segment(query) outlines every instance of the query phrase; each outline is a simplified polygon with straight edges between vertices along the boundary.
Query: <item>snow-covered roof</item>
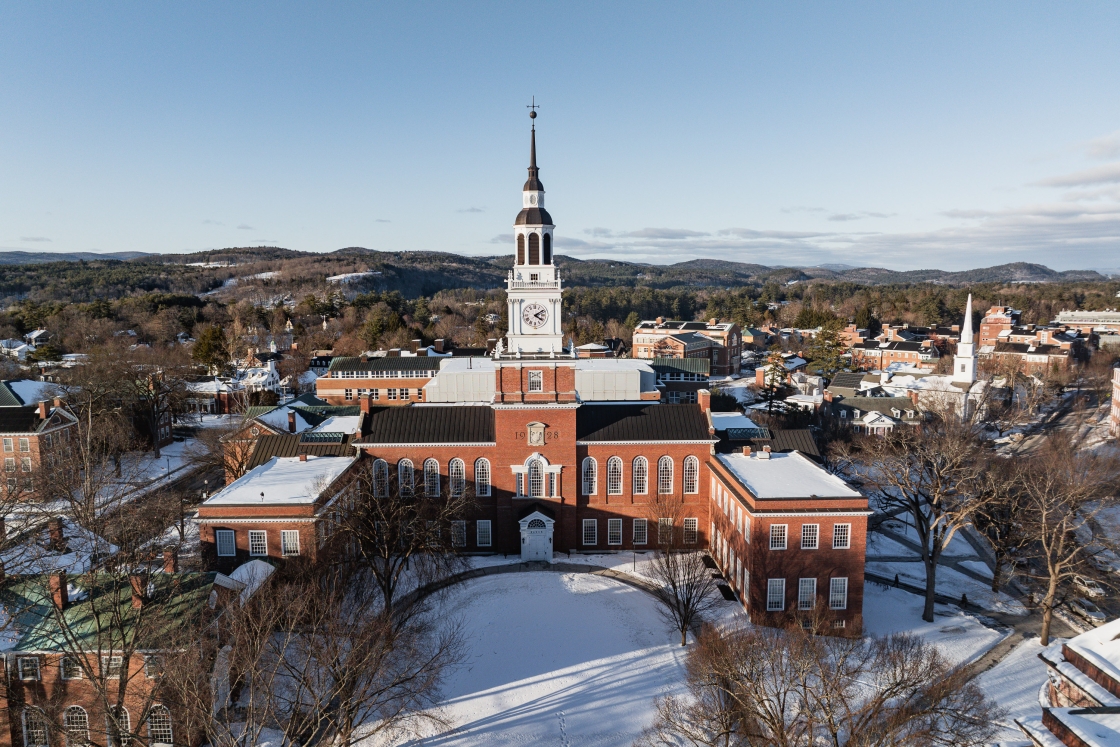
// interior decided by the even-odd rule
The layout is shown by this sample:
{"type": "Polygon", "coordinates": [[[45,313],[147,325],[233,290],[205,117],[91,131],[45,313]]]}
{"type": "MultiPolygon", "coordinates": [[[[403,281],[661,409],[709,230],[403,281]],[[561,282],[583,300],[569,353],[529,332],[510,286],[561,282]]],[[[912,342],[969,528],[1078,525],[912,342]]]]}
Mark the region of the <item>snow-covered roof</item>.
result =
{"type": "MultiPolygon", "coordinates": [[[[319,425],[312,429],[312,432],[331,433],[338,433],[355,434],[359,432],[360,424],[360,416],[330,416],[319,425]]],[[[297,412],[297,428],[298,426],[298,421],[302,419],[297,412]]]]}
{"type": "Polygon", "coordinates": [[[1114,709],[1076,708],[1052,708],[1048,710],[1053,717],[1077,737],[1081,742],[1090,747],[1120,747],[1120,710],[1114,709]]]}
{"type": "Polygon", "coordinates": [[[724,431],[730,429],[754,429],[759,427],[744,414],[737,412],[712,412],[711,416],[713,427],[718,431],[724,431]]]}
{"type": "Polygon", "coordinates": [[[252,470],[205,501],[204,506],[271,504],[302,505],[315,503],[324,490],[336,480],[352,465],[356,462],[358,458],[315,456],[311,455],[303,462],[300,457],[274,457],[268,462],[252,470]]]}
{"type": "Polygon", "coordinates": [[[241,585],[240,594],[240,602],[242,606],[274,572],[275,568],[267,562],[257,559],[253,559],[243,564],[230,573],[227,577],[241,585]]]}
{"type": "Polygon", "coordinates": [[[8,387],[27,405],[35,404],[41,401],[50,400],[61,394],[60,388],[55,383],[29,380],[17,380],[7,382],[8,387]]]}
{"type": "Polygon", "coordinates": [[[839,478],[832,475],[798,452],[782,453],[770,453],[768,457],[755,452],[750,455],[739,454],[720,454],[716,456],[757,499],[790,499],[816,497],[821,498],[861,498],[861,494],[839,478]]]}
{"type": "Polygon", "coordinates": [[[1106,624],[1068,640],[1065,645],[1115,681],[1120,682],[1120,639],[1120,617],[1106,624]]]}
{"type": "Polygon", "coordinates": [[[287,432],[289,428],[289,413],[295,413],[295,433],[301,433],[311,428],[311,424],[306,421],[298,410],[290,408],[286,406],[282,406],[256,417],[255,419],[275,429],[282,431],[287,432]]]}

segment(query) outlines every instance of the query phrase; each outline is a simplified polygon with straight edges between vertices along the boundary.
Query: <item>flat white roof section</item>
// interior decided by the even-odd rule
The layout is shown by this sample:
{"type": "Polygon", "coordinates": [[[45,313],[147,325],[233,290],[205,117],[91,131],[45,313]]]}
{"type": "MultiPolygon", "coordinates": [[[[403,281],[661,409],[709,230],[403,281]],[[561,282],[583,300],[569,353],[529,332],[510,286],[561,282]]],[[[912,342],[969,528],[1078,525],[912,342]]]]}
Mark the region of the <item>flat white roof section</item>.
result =
{"type": "Polygon", "coordinates": [[[306,456],[306,462],[297,457],[274,457],[268,462],[255,468],[208,499],[203,505],[208,506],[243,505],[305,505],[315,503],[319,496],[352,465],[357,461],[357,457],[306,456]]]}
{"type": "Polygon", "coordinates": [[[752,495],[761,500],[771,499],[832,498],[863,498],[861,494],[839,478],[832,475],[798,452],[784,453],[770,453],[768,457],[761,456],[759,451],[748,456],[743,454],[721,454],[716,456],[752,495]]]}
{"type": "Polygon", "coordinates": [[[738,412],[712,412],[711,416],[713,427],[718,431],[725,431],[729,429],[757,429],[758,427],[755,423],[743,414],[738,412]]]}

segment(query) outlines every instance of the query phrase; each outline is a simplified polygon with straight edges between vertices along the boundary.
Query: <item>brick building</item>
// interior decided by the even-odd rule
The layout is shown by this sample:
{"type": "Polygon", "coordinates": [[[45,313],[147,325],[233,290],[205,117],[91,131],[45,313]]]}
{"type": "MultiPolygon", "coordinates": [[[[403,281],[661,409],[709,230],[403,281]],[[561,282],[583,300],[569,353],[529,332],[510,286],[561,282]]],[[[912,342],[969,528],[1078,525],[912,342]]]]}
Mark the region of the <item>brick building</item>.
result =
{"type": "Polygon", "coordinates": [[[363,357],[337,357],[333,359],[327,372],[316,380],[316,396],[332,405],[347,405],[354,404],[367,397],[381,405],[403,405],[423,400],[423,387],[436,375],[444,358],[431,356],[383,357],[363,357]]]}
{"type": "Polygon", "coordinates": [[[739,326],[733,323],[722,323],[715,319],[702,322],[665,320],[659,316],[656,320],[642,321],[634,330],[632,354],[634,358],[708,358],[711,375],[726,376],[739,373],[742,353],[742,337],[739,326]]]}
{"type": "Polygon", "coordinates": [[[915,368],[935,366],[941,355],[939,350],[932,340],[914,341],[882,341],[875,339],[859,342],[851,346],[848,351],[851,357],[851,367],[858,370],[882,370],[894,364],[904,364],[915,368]]]}
{"type": "Polygon", "coordinates": [[[65,408],[60,398],[37,399],[53,390],[50,385],[32,381],[0,382],[0,455],[3,459],[3,488],[7,497],[29,501],[38,499],[41,482],[38,477],[44,469],[49,469],[69,452],[71,439],[77,424],[76,418],[65,408]]]}

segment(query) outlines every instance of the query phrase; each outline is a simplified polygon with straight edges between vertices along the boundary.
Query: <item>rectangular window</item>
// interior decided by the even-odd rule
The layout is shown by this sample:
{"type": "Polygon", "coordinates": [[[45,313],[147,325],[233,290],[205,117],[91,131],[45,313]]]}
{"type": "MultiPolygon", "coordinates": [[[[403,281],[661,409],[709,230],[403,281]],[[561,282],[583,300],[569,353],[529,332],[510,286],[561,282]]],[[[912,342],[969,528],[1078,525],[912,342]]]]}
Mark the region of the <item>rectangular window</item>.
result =
{"type": "Polygon", "coordinates": [[[249,540],[249,552],[250,556],[267,556],[267,534],[265,530],[251,530],[248,532],[249,540]]]}
{"type": "Polygon", "coordinates": [[[30,473],[32,470],[32,459],[29,457],[22,457],[21,460],[21,471],[25,473],[30,473]]]}
{"type": "Polygon", "coordinates": [[[17,478],[7,478],[7,489],[9,493],[13,493],[17,491],[18,487],[18,483],[17,478]]]}
{"type": "Polygon", "coordinates": [[[451,529],[452,545],[455,547],[464,547],[466,544],[466,522],[461,520],[455,520],[451,522],[451,529]]]}
{"type": "Polygon", "coordinates": [[[785,550],[787,547],[787,525],[783,524],[779,524],[770,526],[770,550],[785,550]]]}
{"type": "Polygon", "coordinates": [[[46,448],[50,448],[52,445],[52,438],[51,434],[45,434],[44,439],[44,443],[46,448]]]}
{"type": "Polygon", "coordinates": [[[582,535],[583,545],[597,545],[597,520],[593,519],[584,519],[582,525],[583,531],[582,535]]]}
{"type": "Polygon", "coordinates": [[[742,533],[746,543],[750,543],[751,539],[751,519],[749,514],[744,511],[743,516],[743,529],[742,533]]]}
{"type": "Polygon", "coordinates": [[[22,436],[19,440],[19,451],[24,453],[30,452],[29,439],[22,436]]]}
{"type": "Polygon", "coordinates": [[[673,535],[673,518],[659,518],[658,525],[658,541],[659,545],[666,545],[671,544],[673,535]]]}
{"type": "Polygon", "coordinates": [[[281,530],[281,551],[283,556],[298,556],[300,553],[300,539],[298,530],[281,530]]]}
{"type": "Polygon", "coordinates": [[[397,400],[397,388],[388,388],[386,391],[388,400],[397,400]]]}
{"type": "Polygon", "coordinates": [[[834,610],[845,610],[847,606],[848,580],[845,576],[844,578],[832,578],[830,584],[829,607],[834,610]]]}
{"type": "Polygon", "coordinates": [[[40,680],[40,673],[39,658],[34,656],[24,656],[17,659],[19,678],[26,681],[36,680],[40,680]]]}
{"type": "Polygon", "coordinates": [[[63,656],[61,660],[60,670],[62,680],[74,680],[83,678],[83,672],[79,660],[73,656],[63,656]]]}
{"type": "Polygon", "coordinates": [[[769,579],[767,589],[767,611],[780,611],[784,610],[785,602],[785,579],[769,579]]]}
{"type": "Polygon", "coordinates": [[[6,452],[12,452],[14,447],[13,448],[13,443],[14,443],[12,438],[3,438],[3,450],[6,452]]]}
{"type": "Polygon", "coordinates": [[[547,474],[548,490],[547,495],[552,496],[556,496],[556,474],[551,472],[547,474]]]}
{"type": "Polygon", "coordinates": [[[407,388],[402,388],[399,390],[400,396],[400,400],[410,400],[410,390],[407,388]]]}
{"type": "Polygon", "coordinates": [[[146,656],[144,660],[144,673],[147,678],[152,679],[159,677],[162,673],[162,662],[158,656],[146,656]]]}
{"type": "Polygon", "coordinates": [[[698,518],[684,518],[683,539],[684,544],[695,544],[698,539],[698,518]]]}
{"type": "Polygon", "coordinates": [[[491,546],[491,520],[478,520],[476,526],[476,542],[478,547],[487,547],[491,546]]]}
{"type": "Polygon", "coordinates": [[[215,531],[215,537],[217,557],[232,557],[236,556],[235,534],[233,530],[220,529],[215,531]]]}
{"type": "Polygon", "coordinates": [[[635,545],[645,545],[647,542],[648,526],[646,519],[633,519],[633,541],[635,545]]]}
{"type": "Polygon", "coordinates": [[[819,525],[815,524],[805,524],[802,526],[801,549],[810,550],[818,549],[818,545],[819,525]]]}
{"type": "Polygon", "coordinates": [[[833,549],[850,549],[850,532],[851,524],[834,524],[833,539],[832,545],[833,549]]]}
{"type": "Polygon", "coordinates": [[[349,388],[344,390],[344,398],[349,401],[354,399],[354,390],[349,388]]]}
{"type": "Polygon", "coordinates": [[[809,610],[813,609],[815,605],[816,589],[816,578],[799,578],[798,597],[798,610],[809,610]]]}
{"type": "Polygon", "coordinates": [[[16,472],[16,459],[13,457],[6,457],[5,460],[5,472],[16,472]]]}
{"type": "Polygon", "coordinates": [[[371,399],[375,401],[380,400],[380,390],[376,388],[370,390],[371,399]]]}
{"type": "Polygon", "coordinates": [[[367,395],[368,391],[367,389],[363,388],[358,388],[357,392],[359,400],[363,398],[367,395]]]}
{"type": "Polygon", "coordinates": [[[622,545],[622,519],[608,519],[608,545],[622,545]]]}
{"type": "Polygon", "coordinates": [[[543,371],[528,371],[528,392],[543,392],[543,371]]]}
{"type": "Polygon", "coordinates": [[[112,656],[101,656],[101,666],[104,677],[111,679],[120,679],[123,671],[123,657],[118,655],[112,656]]]}

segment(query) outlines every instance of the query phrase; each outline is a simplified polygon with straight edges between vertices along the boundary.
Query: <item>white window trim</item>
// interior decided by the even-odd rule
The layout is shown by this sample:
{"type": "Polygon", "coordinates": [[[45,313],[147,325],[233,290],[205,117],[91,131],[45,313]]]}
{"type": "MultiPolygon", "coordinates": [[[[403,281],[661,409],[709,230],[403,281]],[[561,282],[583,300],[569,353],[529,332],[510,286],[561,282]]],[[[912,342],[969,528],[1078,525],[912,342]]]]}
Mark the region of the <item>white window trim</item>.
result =
{"type": "Polygon", "coordinates": [[[622,545],[622,519],[608,519],[608,545],[614,545],[612,546],[622,545]]]}
{"type": "Polygon", "coordinates": [[[585,457],[582,463],[581,476],[581,482],[584,495],[589,496],[597,494],[597,461],[592,457],[585,457]]]}
{"type": "Polygon", "coordinates": [[[249,546],[249,555],[252,557],[264,557],[268,555],[267,538],[267,530],[248,530],[249,546]],[[258,552],[254,550],[255,540],[260,540],[263,545],[263,552],[258,552]]]}
{"type": "Polygon", "coordinates": [[[774,524],[770,526],[770,542],[769,549],[773,551],[782,550],[786,550],[788,546],[788,524],[774,524]],[[777,539],[776,530],[781,529],[780,546],[775,543],[777,539]]]}
{"type": "Polygon", "coordinates": [[[633,519],[633,541],[634,545],[646,545],[648,542],[648,520],[644,519],[633,519]],[[638,535],[638,528],[640,525],[642,529],[642,538],[639,542],[638,535]]]}
{"type": "Polygon", "coordinates": [[[120,655],[101,655],[101,669],[103,677],[107,679],[120,679],[122,673],[124,668],[124,658],[120,655]],[[119,672],[115,675],[110,673],[114,666],[119,672]]]}
{"type": "Polygon", "coordinates": [[[478,520],[476,523],[476,546],[481,547],[492,547],[492,529],[490,520],[478,520]]]}
{"type": "Polygon", "coordinates": [[[597,529],[597,519],[583,519],[582,524],[582,533],[581,538],[583,546],[594,546],[598,544],[597,529]],[[589,528],[591,541],[588,541],[589,535],[589,528]]]}
{"type": "Polygon", "coordinates": [[[687,545],[696,544],[698,540],[699,531],[698,518],[684,518],[683,527],[683,543],[687,545]]]}
{"type": "Polygon", "coordinates": [[[299,556],[301,553],[299,530],[281,530],[281,554],[285,557],[292,557],[299,556]],[[290,548],[289,540],[294,537],[294,553],[290,548]]]}
{"type": "Polygon", "coordinates": [[[234,530],[226,529],[215,529],[215,545],[217,557],[236,557],[236,534],[234,530]],[[232,552],[223,552],[223,539],[227,539],[230,548],[232,548],[232,552]]]}
{"type": "Polygon", "coordinates": [[[462,520],[452,520],[451,525],[452,547],[466,547],[466,521],[462,520]]]}
{"type": "Polygon", "coordinates": [[[767,587],[766,608],[766,612],[779,612],[785,610],[785,578],[778,579],[768,579],[767,587]],[[773,606],[772,601],[780,595],[778,606],[773,606]]]}
{"type": "Polygon", "coordinates": [[[819,547],[820,524],[802,524],[801,550],[817,550],[819,547]],[[807,544],[808,538],[805,533],[811,528],[812,538],[811,544],[807,544]]]}
{"type": "Polygon", "coordinates": [[[798,585],[798,609],[803,611],[806,610],[812,610],[816,605],[816,594],[817,578],[800,578],[798,585]]]}
{"type": "Polygon", "coordinates": [[[490,464],[488,460],[484,458],[480,458],[475,461],[475,488],[476,496],[481,497],[487,497],[491,495],[491,477],[490,464]],[[480,474],[484,474],[485,479],[480,479],[480,474]]]}
{"type": "Polygon", "coordinates": [[[41,663],[38,656],[19,656],[17,659],[17,667],[20,681],[39,681],[41,678],[41,663]],[[25,664],[28,665],[27,670],[32,669],[32,663],[34,671],[32,677],[30,672],[25,673],[25,664]]]}
{"type": "Polygon", "coordinates": [[[850,549],[851,545],[851,531],[852,525],[849,523],[840,523],[834,524],[833,531],[833,549],[850,549]],[[840,527],[844,527],[845,535],[843,544],[837,544],[837,532],[840,527]]]}
{"type": "Polygon", "coordinates": [[[833,610],[846,610],[848,598],[848,577],[835,577],[830,579],[829,602],[829,608],[833,610]],[[842,601],[837,605],[838,594],[842,594],[842,601]],[[843,588],[838,591],[837,586],[841,586],[843,588]]]}

